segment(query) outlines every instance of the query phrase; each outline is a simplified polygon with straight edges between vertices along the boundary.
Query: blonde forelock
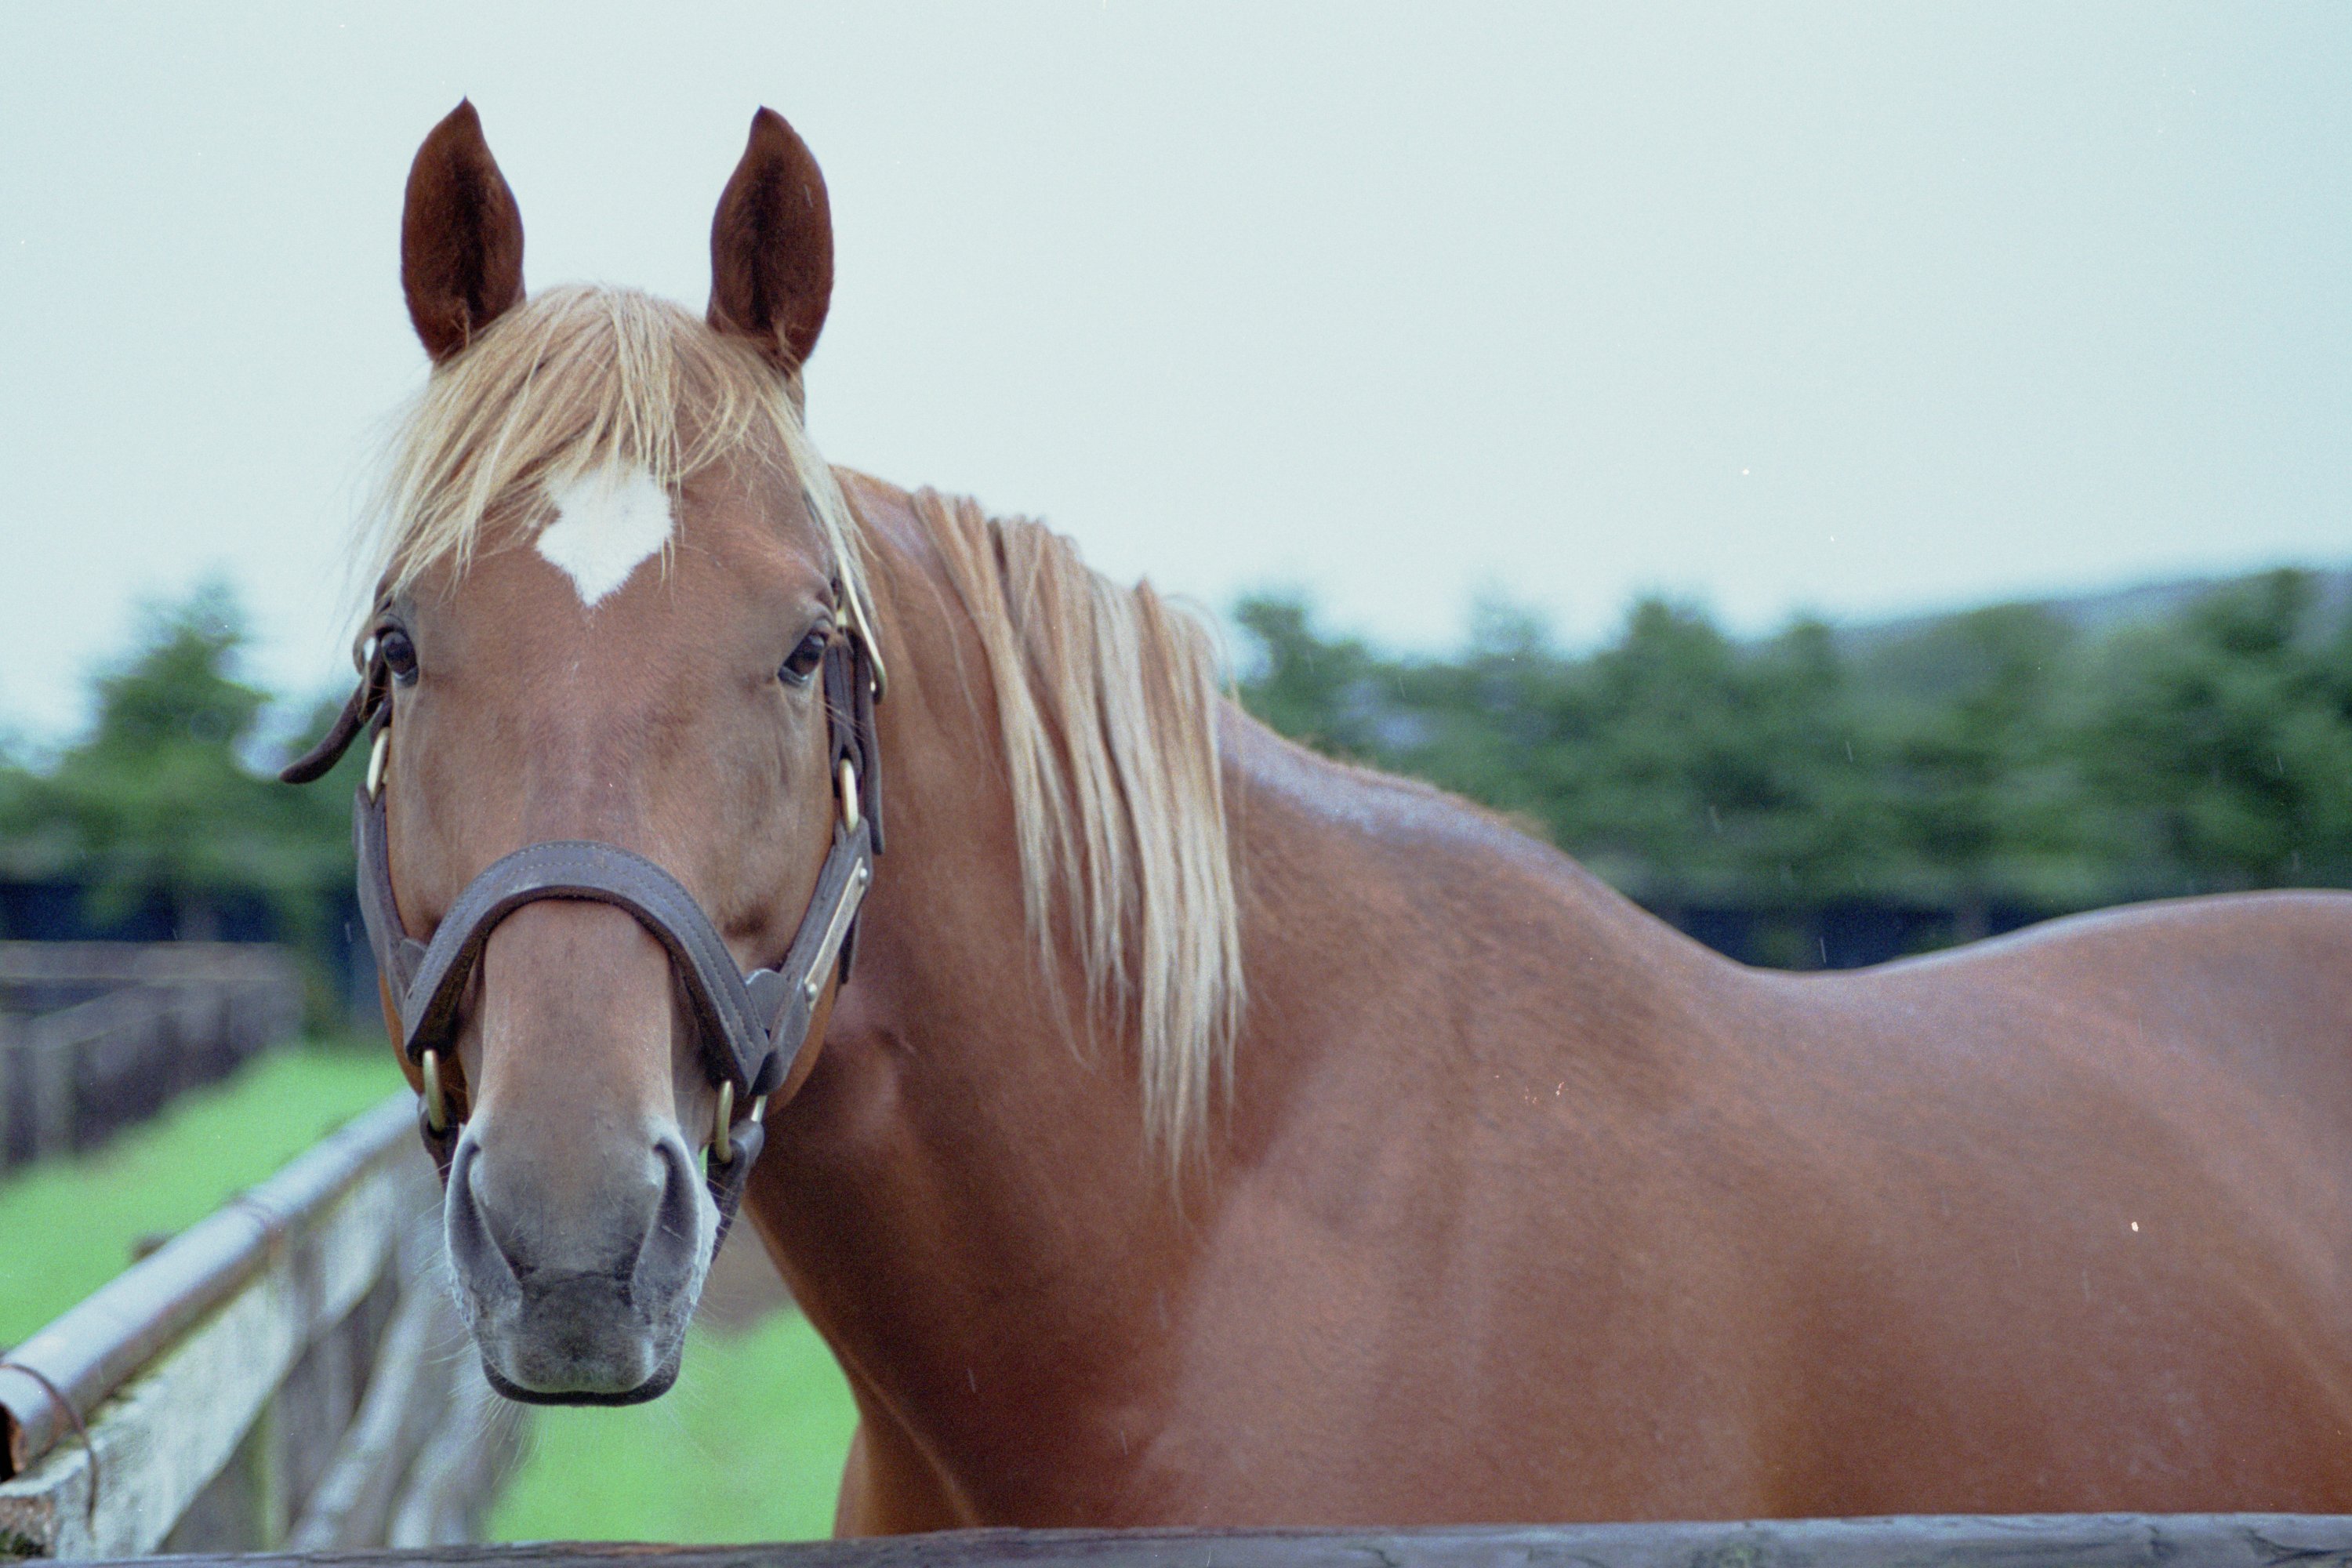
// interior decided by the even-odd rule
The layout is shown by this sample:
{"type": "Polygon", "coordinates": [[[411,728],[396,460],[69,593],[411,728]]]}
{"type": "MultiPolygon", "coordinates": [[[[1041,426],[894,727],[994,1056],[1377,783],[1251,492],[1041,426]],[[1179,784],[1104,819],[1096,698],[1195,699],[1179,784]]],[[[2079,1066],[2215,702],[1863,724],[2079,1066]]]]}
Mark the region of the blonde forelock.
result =
{"type": "Polygon", "coordinates": [[[480,338],[438,369],[396,426],[385,478],[366,514],[362,562],[370,592],[401,593],[444,562],[463,572],[486,541],[541,518],[544,493],[599,468],[634,466],[673,496],[687,479],[717,462],[749,453],[782,460],[796,475],[841,572],[863,587],[855,522],[833,473],[808,438],[784,377],[748,342],[716,331],[681,307],[635,290],[572,285],[537,294],[492,323],[480,338]]]}

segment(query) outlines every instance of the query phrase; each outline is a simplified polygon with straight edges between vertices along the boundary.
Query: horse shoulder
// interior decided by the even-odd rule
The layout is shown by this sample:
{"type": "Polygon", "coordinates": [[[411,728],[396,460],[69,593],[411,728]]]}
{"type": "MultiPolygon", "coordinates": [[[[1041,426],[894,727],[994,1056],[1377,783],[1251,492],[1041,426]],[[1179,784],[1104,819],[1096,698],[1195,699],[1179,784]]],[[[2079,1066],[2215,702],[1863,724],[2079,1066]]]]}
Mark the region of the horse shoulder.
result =
{"type": "MultiPolygon", "coordinates": [[[[1224,1169],[1201,1286],[1218,1350],[1191,1362],[1185,1405],[1276,1436],[1286,1425],[1396,1435],[1373,1496],[1352,1506],[1412,1518],[1542,1517],[1566,1509],[1639,1512],[1678,1477],[1727,1510],[1758,1506],[1764,1494],[1734,1479],[1753,1473],[1755,1322],[1718,1309],[1743,1299],[1749,1267],[1716,1187],[1722,1170],[1759,1162],[1751,1130],[1709,1112],[1737,1089],[1716,1081],[1717,1038],[1740,1014],[1747,973],[1686,941],[1510,823],[1425,786],[1351,768],[1229,724],[1253,984],[1224,1169]],[[1540,1467],[1508,1464],[1468,1488],[1500,1430],[1549,1457],[1540,1467]],[[1302,1357],[1293,1324],[1322,1325],[1302,1357]],[[1666,1363],[1688,1373],[1659,1394],[1666,1363]]],[[[1344,1518],[1358,1474],[1317,1479],[1344,1518]]],[[[1258,1499],[1221,1498],[1252,1518],[1258,1499]]]]}

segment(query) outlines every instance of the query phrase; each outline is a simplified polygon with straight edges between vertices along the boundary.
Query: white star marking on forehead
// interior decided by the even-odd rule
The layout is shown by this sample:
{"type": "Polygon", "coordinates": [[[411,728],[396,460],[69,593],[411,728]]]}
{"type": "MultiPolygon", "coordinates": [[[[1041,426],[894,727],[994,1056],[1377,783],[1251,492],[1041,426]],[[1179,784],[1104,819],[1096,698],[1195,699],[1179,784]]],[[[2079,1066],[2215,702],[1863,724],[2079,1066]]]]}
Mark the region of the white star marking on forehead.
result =
{"type": "Polygon", "coordinates": [[[672,535],[674,518],[669,497],[642,468],[607,468],[588,473],[548,491],[557,516],[541,531],[536,542],[538,553],[569,575],[584,606],[591,607],[624,584],[641,563],[658,552],[672,535]]]}

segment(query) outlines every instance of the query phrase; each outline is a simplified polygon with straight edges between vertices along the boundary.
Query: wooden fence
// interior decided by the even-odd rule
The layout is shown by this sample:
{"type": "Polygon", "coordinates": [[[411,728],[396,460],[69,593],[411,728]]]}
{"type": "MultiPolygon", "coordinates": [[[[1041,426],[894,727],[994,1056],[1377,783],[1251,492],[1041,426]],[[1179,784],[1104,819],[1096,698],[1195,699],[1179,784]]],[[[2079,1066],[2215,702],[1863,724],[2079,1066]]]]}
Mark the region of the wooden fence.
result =
{"type": "Polygon", "coordinates": [[[301,984],[291,959],[280,949],[252,944],[190,943],[142,944],[0,942],[0,1169],[62,1152],[85,1149],[153,1114],[184,1089],[223,1078],[253,1055],[294,1036],[300,1023],[301,984]]]}
{"type": "Polygon", "coordinates": [[[314,1552],[387,1544],[419,1546],[470,1541],[515,1449],[523,1413],[490,1394],[441,1284],[437,1183],[415,1133],[415,1098],[404,1092],[326,1139],[273,1177],[168,1243],[0,1360],[0,1555],[76,1558],[277,1549],[314,1552]]]}
{"type": "MultiPolygon", "coordinates": [[[[1966,1517],[1712,1523],[1656,1523],[1381,1531],[976,1531],[874,1541],[731,1547],[558,1544],[467,1548],[371,1555],[370,1568],[2342,1568],[2352,1557],[2352,1518],[2241,1515],[1966,1517]]],[[[237,1558],[238,1568],[302,1568],[333,1559],[310,1555],[237,1558]]]]}

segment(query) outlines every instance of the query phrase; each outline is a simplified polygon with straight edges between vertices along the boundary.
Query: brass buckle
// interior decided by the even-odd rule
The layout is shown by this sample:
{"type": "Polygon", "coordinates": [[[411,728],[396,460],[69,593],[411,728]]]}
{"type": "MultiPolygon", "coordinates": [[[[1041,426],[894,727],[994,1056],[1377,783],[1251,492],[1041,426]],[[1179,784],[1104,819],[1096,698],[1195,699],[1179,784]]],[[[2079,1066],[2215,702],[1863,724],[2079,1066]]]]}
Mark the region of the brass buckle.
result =
{"type": "MultiPolygon", "coordinates": [[[[715,1130],[710,1147],[712,1163],[720,1166],[731,1164],[735,1154],[730,1134],[735,1094],[732,1079],[727,1079],[720,1084],[715,1130]]],[[[769,1097],[762,1095],[753,1099],[749,1119],[755,1123],[763,1121],[769,1097]]]]}
{"type": "Polygon", "coordinates": [[[841,819],[845,831],[855,835],[862,823],[862,810],[856,770],[851,759],[845,755],[839,763],[837,787],[841,819]]]}
{"type": "Polygon", "coordinates": [[[421,1053],[420,1074],[424,1087],[421,1095],[426,1125],[437,1138],[448,1131],[447,1107],[440,1069],[439,1051],[429,1047],[421,1053]]]}

